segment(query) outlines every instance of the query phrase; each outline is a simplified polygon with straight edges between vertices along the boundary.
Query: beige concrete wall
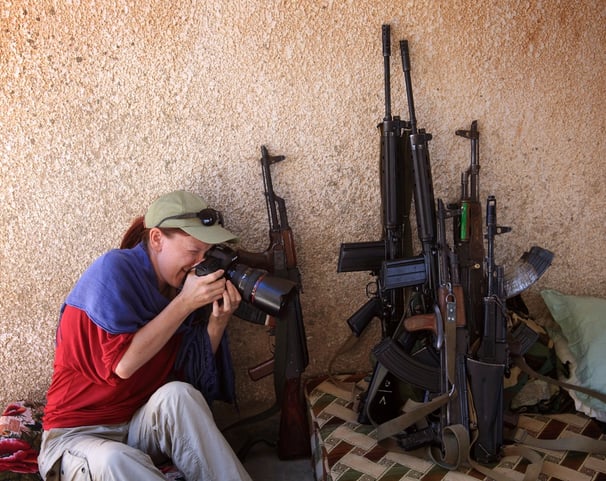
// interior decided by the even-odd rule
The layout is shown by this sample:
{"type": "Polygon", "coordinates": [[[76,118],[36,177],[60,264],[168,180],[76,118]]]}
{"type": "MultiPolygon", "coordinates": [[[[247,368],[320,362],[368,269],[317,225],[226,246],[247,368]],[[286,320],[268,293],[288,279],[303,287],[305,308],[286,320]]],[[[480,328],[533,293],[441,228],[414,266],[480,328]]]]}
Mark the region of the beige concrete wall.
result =
{"type": "MultiPolygon", "coordinates": [[[[409,39],[418,123],[435,136],[430,144],[436,195],[450,201],[457,197],[460,171],[468,165],[469,144],[453,134],[477,118],[481,135],[481,196],[497,195],[500,222],[515,229],[497,242],[500,261],[509,264],[535,243],[553,250],[557,257],[548,274],[525,295],[539,310],[538,291],[545,286],[576,294],[605,295],[604,227],[606,40],[606,4],[602,1],[389,1],[153,1],[15,0],[0,4],[0,273],[0,400],[43,395],[51,376],[54,332],[60,303],[85,267],[101,253],[116,246],[133,217],[142,213],[154,197],[176,188],[192,189],[226,212],[227,226],[240,234],[247,249],[260,251],[267,245],[267,228],[259,159],[260,144],[288,158],[273,169],[275,190],[286,199],[304,283],[303,306],[311,358],[308,374],[324,372],[331,354],[350,332],[344,320],[365,300],[366,273],[336,274],[339,243],[380,238],[377,123],[383,118],[383,60],[381,52],[381,23],[391,23],[394,41],[409,39]]],[[[264,328],[235,322],[231,331],[242,401],[271,398],[270,380],[247,382],[246,367],[269,356],[264,328]]],[[[393,53],[393,111],[407,117],[399,55],[393,53]]],[[[340,361],[339,369],[356,369],[368,361],[367,349],[340,361]]],[[[378,330],[373,323],[367,344],[377,341],[378,330]]]]}

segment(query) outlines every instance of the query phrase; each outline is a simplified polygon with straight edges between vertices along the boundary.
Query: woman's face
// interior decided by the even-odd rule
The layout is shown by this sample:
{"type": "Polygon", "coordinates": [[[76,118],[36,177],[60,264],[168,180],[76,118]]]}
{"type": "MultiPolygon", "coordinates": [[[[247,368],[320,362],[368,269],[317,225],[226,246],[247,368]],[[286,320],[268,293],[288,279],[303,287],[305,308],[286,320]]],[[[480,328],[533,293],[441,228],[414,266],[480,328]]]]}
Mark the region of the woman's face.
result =
{"type": "Polygon", "coordinates": [[[154,245],[156,273],[158,275],[160,288],[164,287],[167,284],[172,287],[177,288],[181,286],[189,270],[204,259],[206,252],[211,248],[211,244],[205,243],[181,231],[175,231],[169,235],[160,231],[159,237],[153,240],[152,245],[154,245]]]}

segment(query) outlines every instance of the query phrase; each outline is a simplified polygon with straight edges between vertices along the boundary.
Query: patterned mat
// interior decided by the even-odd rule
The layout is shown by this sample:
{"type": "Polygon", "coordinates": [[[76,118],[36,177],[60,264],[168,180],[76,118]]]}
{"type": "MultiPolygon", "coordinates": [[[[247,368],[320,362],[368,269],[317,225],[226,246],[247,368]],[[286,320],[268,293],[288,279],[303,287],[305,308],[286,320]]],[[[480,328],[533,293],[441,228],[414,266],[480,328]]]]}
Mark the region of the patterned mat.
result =
{"type": "MultiPolygon", "coordinates": [[[[484,475],[469,467],[462,467],[455,471],[449,471],[436,465],[423,456],[423,452],[405,453],[388,451],[377,444],[373,426],[358,424],[350,394],[327,379],[316,379],[306,383],[306,396],[312,424],[312,453],[315,469],[315,476],[318,481],[385,481],[408,480],[437,481],[466,481],[489,480],[484,475]]],[[[543,481],[606,481],[606,455],[541,450],[544,458],[543,472],[539,479],[543,481]]],[[[547,416],[539,415],[521,415],[518,426],[536,438],[545,439],[558,439],[580,434],[596,439],[605,439],[602,425],[583,415],[574,413],[547,416]]],[[[527,463],[523,458],[511,456],[503,458],[494,469],[507,473],[512,479],[522,479],[527,463]]],[[[353,382],[360,378],[341,376],[340,381],[353,382]]]]}

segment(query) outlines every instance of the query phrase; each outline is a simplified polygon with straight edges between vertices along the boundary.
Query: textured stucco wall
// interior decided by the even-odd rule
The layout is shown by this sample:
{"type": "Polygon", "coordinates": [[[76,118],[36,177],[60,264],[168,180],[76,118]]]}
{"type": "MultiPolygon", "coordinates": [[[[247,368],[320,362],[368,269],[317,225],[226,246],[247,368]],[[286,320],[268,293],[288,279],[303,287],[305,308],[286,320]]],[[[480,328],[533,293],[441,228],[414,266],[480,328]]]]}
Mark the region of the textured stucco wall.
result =
{"type": "MultiPolygon", "coordinates": [[[[468,165],[469,144],[453,134],[477,118],[481,135],[481,195],[496,194],[499,204],[499,221],[515,229],[497,242],[500,262],[513,262],[533,243],[552,249],[558,255],[550,271],[525,296],[539,310],[538,290],[549,287],[576,294],[605,295],[603,243],[606,214],[603,207],[606,110],[606,4],[601,0],[575,2],[495,0],[485,1],[263,1],[241,0],[229,2],[155,1],[14,0],[0,4],[0,273],[0,402],[23,396],[42,397],[51,376],[54,332],[60,303],[84,268],[101,253],[116,246],[128,225],[156,196],[176,188],[192,189],[225,211],[228,227],[242,235],[246,249],[260,251],[267,245],[267,227],[259,161],[260,144],[288,158],[273,169],[275,190],[286,199],[304,285],[303,306],[311,358],[308,374],[324,372],[331,354],[350,332],[344,320],[363,302],[367,273],[336,274],[339,243],[380,239],[377,124],[383,117],[383,64],[380,36],[382,22],[392,24],[393,41],[409,38],[418,123],[434,135],[430,145],[436,195],[447,200],[456,198],[461,170],[468,165]]],[[[234,322],[231,333],[242,401],[271,398],[271,378],[255,384],[247,380],[246,368],[270,356],[263,327],[234,322]]],[[[392,56],[393,111],[407,117],[399,55],[392,56]]],[[[368,361],[364,348],[339,362],[340,369],[356,368],[368,361]]],[[[374,324],[367,335],[369,346],[377,340],[378,330],[374,324]]]]}

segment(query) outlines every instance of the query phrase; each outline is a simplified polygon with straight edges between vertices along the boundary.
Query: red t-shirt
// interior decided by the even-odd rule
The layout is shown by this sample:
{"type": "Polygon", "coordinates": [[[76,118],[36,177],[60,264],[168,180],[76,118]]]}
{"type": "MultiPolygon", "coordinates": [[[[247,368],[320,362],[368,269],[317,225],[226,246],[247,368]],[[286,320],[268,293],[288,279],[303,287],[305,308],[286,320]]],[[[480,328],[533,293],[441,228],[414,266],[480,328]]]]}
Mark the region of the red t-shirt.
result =
{"type": "Polygon", "coordinates": [[[44,429],[61,428],[92,425],[104,425],[117,424],[129,421],[136,410],[142,406],[157,389],[165,383],[171,374],[180,343],[179,336],[175,335],[155,356],[128,379],[121,379],[115,374],[114,369],[129,346],[135,333],[119,334],[111,334],[96,325],[85,312],[72,306],[66,305],[58,328],[53,377],[47,395],[47,401],[43,421],[44,429]]]}

